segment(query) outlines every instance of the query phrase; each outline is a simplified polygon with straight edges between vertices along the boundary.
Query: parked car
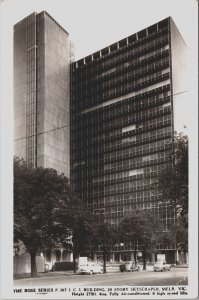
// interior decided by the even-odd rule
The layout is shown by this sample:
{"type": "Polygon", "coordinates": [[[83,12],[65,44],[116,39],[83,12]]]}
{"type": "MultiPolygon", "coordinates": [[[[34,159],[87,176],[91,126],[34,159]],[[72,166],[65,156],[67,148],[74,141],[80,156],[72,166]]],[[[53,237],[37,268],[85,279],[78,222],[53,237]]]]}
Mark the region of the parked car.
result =
{"type": "Polygon", "coordinates": [[[103,267],[100,265],[94,262],[88,262],[85,264],[80,266],[78,271],[80,272],[78,273],[84,274],[88,274],[93,275],[91,274],[97,273],[102,274],[103,272],[103,267]]]}
{"type": "Polygon", "coordinates": [[[128,271],[131,272],[136,271],[140,271],[140,266],[139,264],[135,264],[135,262],[131,261],[127,261],[125,262],[119,266],[120,270],[120,272],[128,271]]]}
{"type": "Polygon", "coordinates": [[[154,265],[153,270],[156,271],[162,271],[162,272],[167,270],[170,271],[171,269],[171,265],[166,263],[167,262],[163,262],[159,261],[161,262],[156,262],[154,265]]]}

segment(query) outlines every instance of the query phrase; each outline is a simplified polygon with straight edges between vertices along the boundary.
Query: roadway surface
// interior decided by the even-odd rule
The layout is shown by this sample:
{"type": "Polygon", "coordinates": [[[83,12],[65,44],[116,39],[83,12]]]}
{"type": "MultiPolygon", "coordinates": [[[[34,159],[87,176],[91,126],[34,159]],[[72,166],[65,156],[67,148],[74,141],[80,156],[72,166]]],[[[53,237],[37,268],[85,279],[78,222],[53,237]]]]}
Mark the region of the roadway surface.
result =
{"type": "Polygon", "coordinates": [[[161,272],[154,272],[151,270],[136,272],[126,272],[122,273],[118,272],[112,273],[100,274],[86,275],[62,273],[46,277],[34,278],[19,279],[14,281],[14,286],[45,286],[62,285],[69,286],[73,285],[80,286],[119,286],[123,285],[128,286],[147,286],[184,285],[188,285],[188,268],[178,268],[172,267],[171,271],[161,272]]]}

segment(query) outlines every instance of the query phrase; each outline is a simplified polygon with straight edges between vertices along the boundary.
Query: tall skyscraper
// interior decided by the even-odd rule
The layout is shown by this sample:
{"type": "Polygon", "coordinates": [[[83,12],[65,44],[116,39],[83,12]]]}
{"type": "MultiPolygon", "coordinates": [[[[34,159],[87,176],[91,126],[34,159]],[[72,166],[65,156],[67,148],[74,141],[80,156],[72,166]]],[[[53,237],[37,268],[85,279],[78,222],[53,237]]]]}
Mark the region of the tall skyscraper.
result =
{"type": "MultiPolygon", "coordinates": [[[[129,214],[137,209],[151,209],[161,220],[165,231],[169,230],[174,220],[174,211],[168,206],[161,207],[161,194],[154,186],[159,173],[169,162],[169,152],[175,129],[175,103],[180,101],[180,96],[185,92],[182,83],[185,67],[186,46],[172,19],[170,17],[143,30],[113,44],[72,64],[71,81],[72,79],[71,108],[71,177],[80,197],[87,202],[89,208],[93,211],[97,223],[107,223],[117,226],[125,214],[129,214]]],[[[167,252],[167,260],[173,263],[176,259],[175,249],[159,244],[159,250],[167,252]]],[[[123,245],[123,259],[130,259],[134,245],[123,245]]],[[[121,257],[121,249],[115,247],[113,251],[117,260],[121,257]]]]}
{"type": "Polygon", "coordinates": [[[22,20],[14,26],[14,117],[15,121],[14,126],[14,153],[20,157],[24,158],[28,164],[35,166],[51,167],[56,169],[60,172],[64,172],[67,177],[70,173],[70,66],[71,50],[68,32],[61,27],[47,12],[44,11],[38,14],[34,13],[22,20]]]}
{"type": "MultiPolygon", "coordinates": [[[[186,72],[186,46],[171,17],[167,18],[82,59],[72,63],[71,44],[66,31],[46,12],[32,14],[14,26],[14,77],[15,131],[15,154],[34,166],[52,167],[68,176],[81,199],[85,201],[99,224],[105,222],[117,227],[123,217],[137,209],[145,209],[153,211],[161,220],[164,230],[168,232],[175,221],[174,211],[169,205],[161,206],[162,195],[154,186],[160,171],[170,162],[169,153],[175,131],[178,127],[178,107],[184,97],[186,89],[184,80],[186,72]]],[[[121,249],[116,246],[112,250],[113,260],[131,259],[134,245],[128,244],[121,249]]],[[[176,262],[178,253],[175,248],[160,243],[157,246],[160,252],[166,253],[168,262],[176,262]]]]}

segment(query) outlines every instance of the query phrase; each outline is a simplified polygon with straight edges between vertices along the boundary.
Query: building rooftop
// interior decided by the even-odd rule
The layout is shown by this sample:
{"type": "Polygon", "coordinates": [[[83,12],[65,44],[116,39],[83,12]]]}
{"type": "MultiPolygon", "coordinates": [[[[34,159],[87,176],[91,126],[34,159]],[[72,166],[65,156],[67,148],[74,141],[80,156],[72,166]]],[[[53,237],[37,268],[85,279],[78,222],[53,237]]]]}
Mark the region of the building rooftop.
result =
{"type": "Polygon", "coordinates": [[[132,43],[140,39],[144,38],[149,34],[156,33],[158,30],[159,29],[163,28],[168,25],[168,21],[172,18],[170,17],[167,18],[162,20],[144,29],[118,41],[102,49],[76,61],[73,63],[78,63],[78,65],[83,65],[84,63],[88,63],[94,59],[97,59],[105,55],[123,47],[130,43],[132,43]]]}
{"type": "Polygon", "coordinates": [[[70,34],[54,19],[49,13],[45,11],[41,11],[40,13],[34,12],[23,19],[14,25],[14,31],[15,29],[16,28],[24,23],[24,21],[32,16],[42,15],[46,16],[45,15],[49,17],[58,27],[68,35],[70,34]]]}

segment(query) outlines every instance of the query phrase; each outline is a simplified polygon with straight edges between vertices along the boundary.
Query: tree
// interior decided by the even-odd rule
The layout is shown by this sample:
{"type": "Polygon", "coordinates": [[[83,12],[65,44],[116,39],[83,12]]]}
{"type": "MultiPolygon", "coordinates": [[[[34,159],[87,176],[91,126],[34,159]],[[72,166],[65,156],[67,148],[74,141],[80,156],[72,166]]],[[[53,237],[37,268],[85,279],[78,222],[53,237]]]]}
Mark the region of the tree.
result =
{"type": "Polygon", "coordinates": [[[174,246],[179,250],[186,252],[188,248],[188,229],[185,224],[178,221],[174,224],[171,227],[170,231],[164,232],[163,231],[160,237],[161,243],[162,243],[167,246],[170,246],[171,248],[174,246]]]}
{"type": "MultiPolygon", "coordinates": [[[[92,233],[92,225],[90,213],[88,212],[87,208],[81,200],[77,196],[72,190],[70,196],[71,201],[68,201],[67,205],[62,201],[60,207],[56,209],[57,213],[57,225],[59,221],[60,229],[56,238],[56,240],[64,246],[64,248],[72,252],[73,252],[73,267],[74,273],[76,273],[77,265],[77,259],[79,258],[80,254],[88,250],[88,246],[90,242],[92,233]]],[[[47,241],[51,232],[52,228],[48,225],[47,241]]],[[[47,245],[48,249],[50,246],[48,243],[47,245]]]]}
{"type": "Polygon", "coordinates": [[[70,188],[68,179],[63,174],[59,175],[56,170],[42,167],[33,168],[26,165],[25,161],[15,157],[14,162],[14,239],[23,241],[31,257],[31,276],[33,277],[37,276],[36,261],[36,254],[38,250],[50,249],[57,244],[61,244],[69,248],[71,247],[71,237],[78,218],[80,222],[84,212],[83,204],[74,194],[70,188]]]}
{"type": "Polygon", "coordinates": [[[74,223],[71,229],[72,237],[72,241],[73,261],[73,268],[75,274],[76,272],[76,261],[79,257],[81,253],[83,253],[87,252],[92,239],[92,221],[91,216],[87,210],[87,208],[82,206],[82,202],[80,202],[79,205],[75,205],[74,209],[76,210],[74,223]]]}
{"type": "Polygon", "coordinates": [[[110,250],[110,248],[116,240],[117,239],[116,230],[112,226],[107,223],[103,223],[105,224],[95,224],[93,228],[93,244],[95,244],[95,247],[100,246],[102,250],[103,260],[103,272],[106,273],[106,266],[107,256],[110,250]]]}
{"type": "Polygon", "coordinates": [[[157,187],[162,193],[162,198],[163,202],[168,202],[173,205],[176,211],[176,216],[186,217],[188,213],[188,139],[186,135],[180,134],[181,135],[176,135],[172,144],[172,149],[170,155],[170,159],[171,163],[167,165],[167,167],[160,173],[158,178],[157,187]]]}
{"type": "Polygon", "coordinates": [[[122,220],[119,228],[120,234],[120,241],[124,243],[126,243],[130,242],[136,246],[138,243],[138,247],[141,252],[142,252],[143,262],[143,268],[145,271],[146,267],[146,259],[148,251],[156,249],[155,248],[158,234],[157,229],[158,228],[157,223],[158,221],[153,214],[150,213],[143,210],[136,210],[122,220]]]}

